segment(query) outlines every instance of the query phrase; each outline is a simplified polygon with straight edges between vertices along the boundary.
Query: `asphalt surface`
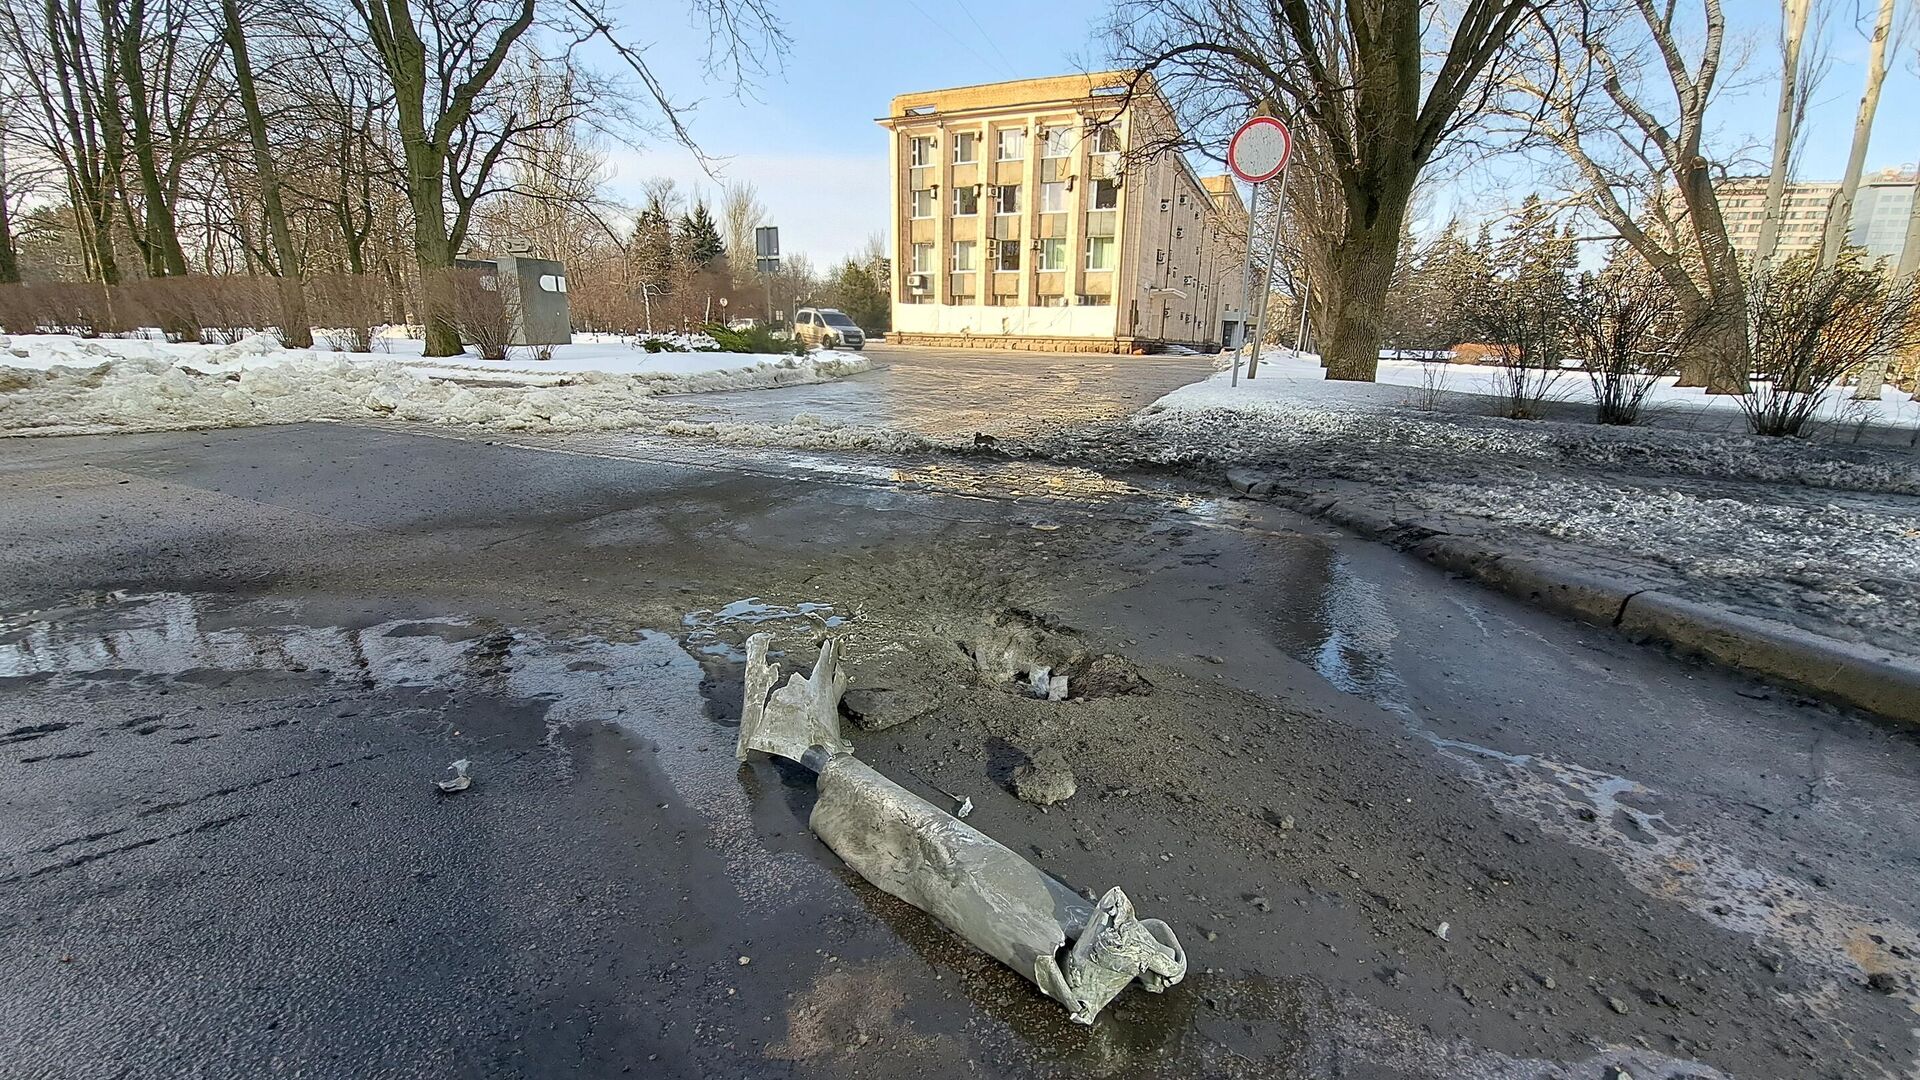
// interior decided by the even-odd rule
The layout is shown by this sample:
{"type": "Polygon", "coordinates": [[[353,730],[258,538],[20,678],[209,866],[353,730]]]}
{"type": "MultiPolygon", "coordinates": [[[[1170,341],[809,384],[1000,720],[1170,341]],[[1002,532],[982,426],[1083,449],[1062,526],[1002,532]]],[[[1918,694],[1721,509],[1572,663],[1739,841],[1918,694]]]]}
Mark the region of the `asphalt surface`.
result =
{"type": "Polygon", "coordinates": [[[875,365],[873,371],[845,379],[769,393],[747,391],[682,398],[702,418],[781,424],[807,414],[848,423],[886,427],[934,436],[986,434],[997,438],[1031,436],[1063,423],[1124,418],[1176,388],[1204,377],[1211,369],[1211,357],[1174,355],[1038,354],[988,350],[966,351],[875,343],[861,353],[875,365]]]}
{"type": "MultiPolygon", "coordinates": [[[[0,446],[0,891],[0,1076],[1271,1076],[1290,1077],[1913,1076],[1920,920],[1920,741],[1903,732],[1539,613],[1386,550],[1268,507],[1145,480],[962,460],[888,461],[605,441],[503,442],[343,424],[29,441],[0,446]],[[731,757],[742,636],[772,626],[796,665],[809,662],[804,601],[850,616],[855,686],[883,677],[933,703],[895,728],[853,735],[863,757],[924,794],[969,793],[975,824],[1074,885],[1118,885],[1182,935],[1194,973],[1162,998],[1131,990],[1090,1030],[1072,1026],[1028,985],[851,875],[805,828],[812,784],[801,770],[731,757]],[[1012,611],[1138,665],[1154,688],[1142,697],[1047,704],[967,681],[950,642],[1012,611]],[[1071,753],[1081,793],[1048,813],[1012,797],[1006,769],[1050,740],[1071,753]],[[474,761],[475,787],[446,797],[430,785],[456,757],[474,761]]],[[[969,413],[885,391],[928,423],[969,423],[969,413]]],[[[1119,409],[1160,374],[1095,403],[1119,409]]]]}

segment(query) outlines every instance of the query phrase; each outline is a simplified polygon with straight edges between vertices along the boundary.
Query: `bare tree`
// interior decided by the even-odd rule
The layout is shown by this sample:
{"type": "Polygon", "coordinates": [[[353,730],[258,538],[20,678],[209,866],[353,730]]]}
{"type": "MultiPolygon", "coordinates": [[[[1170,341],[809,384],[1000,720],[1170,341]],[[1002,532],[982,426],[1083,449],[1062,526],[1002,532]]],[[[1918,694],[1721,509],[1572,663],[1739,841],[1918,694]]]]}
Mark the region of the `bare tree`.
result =
{"type": "Polygon", "coordinates": [[[1874,28],[1871,34],[1865,85],[1857,113],[1849,157],[1840,187],[1830,208],[1820,250],[1821,263],[1833,267],[1845,245],[1854,200],[1859,186],[1886,70],[1886,55],[1893,32],[1897,0],[1880,0],[1874,28]]]}
{"type": "Polygon", "coordinates": [[[1808,23],[1816,0],[1783,0],[1781,40],[1782,65],[1772,158],[1755,261],[1764,265],[1772,262],[1776,251],[1786,189],[1809,103],[1824,65],[1817,34],[1813,51],[1804,50],[1808,23]]]}
{"type": "Polygon", "coordinates": [[[1664,7],[1653,0],[1593,0],[1554,9],[1542,16],[1545,71],[1514,82],[1535,104],[1520,117],[1547,137],[1574,167],[1574,186],[1587,206],[1661,276],[1688,317],[1713,329],[1689,355],[1680,358],[1681,386],[1706,386],[1710,393],[1742,393],[1745,389],[1746,302],[1743,269],[1730,241],[1714,186],[1715,166],[1705,147],[1708,109],[1721,83],[1726,23],[1720,0],[1697,0],[1698,35],[1687,35],[1677,0],[1664,7]]]}
{"type": "Polygon", "coordinates": [[[1383,309],[1410,201],[1423,170],[1494,106],[1505,80],[1502,71],[1534,0],[1467,0],[1457,5],[1411,0],[1118,0],[1108,26],[1118,61],[1152,78],[1173,102],[1193,137],[1218,155],[1227,129],[1263,103],[1313,131],[1342,197],[1343,225],[1317,286],[1327,318],[1326,366],[1329,378],[1371,381],[1376,375],[1383,309]]]}
{"type": "Polygon", "coordinates": [[[725,186],[721,202],[722,220],[729,261],[734,275],[738,280],[750,280],[756,269],[756,229],[766,223],[766,209],[759,199],[754,185],[744,180],[736,180],[725,186]]]}
{"type": "Polygon", "coordinates": [[[260,196],[276,259],[270,268],[278,280],[281,332],[284,345],[300,348],[312,347],[313,341],[302,280],[303,274],[301,251],[295,246],[282,198],[280,176],[260,102],[238,0],[221,0],[222,30],[232,66],[258,181],[260,196]]]}

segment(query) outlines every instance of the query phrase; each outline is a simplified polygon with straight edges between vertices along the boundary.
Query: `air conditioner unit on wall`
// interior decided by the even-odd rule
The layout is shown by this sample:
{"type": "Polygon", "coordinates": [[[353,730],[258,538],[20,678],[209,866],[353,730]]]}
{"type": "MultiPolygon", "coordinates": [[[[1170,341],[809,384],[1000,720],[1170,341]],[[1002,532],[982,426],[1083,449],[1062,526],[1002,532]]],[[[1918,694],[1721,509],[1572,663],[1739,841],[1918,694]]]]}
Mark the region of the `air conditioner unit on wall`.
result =
{"type": "Polygon", "coordinates": [[[917,292],[923,292],[930,291],[930,284],[929,275],[916,273],[907,275],[906,282],[908,289],[917,292]]]}

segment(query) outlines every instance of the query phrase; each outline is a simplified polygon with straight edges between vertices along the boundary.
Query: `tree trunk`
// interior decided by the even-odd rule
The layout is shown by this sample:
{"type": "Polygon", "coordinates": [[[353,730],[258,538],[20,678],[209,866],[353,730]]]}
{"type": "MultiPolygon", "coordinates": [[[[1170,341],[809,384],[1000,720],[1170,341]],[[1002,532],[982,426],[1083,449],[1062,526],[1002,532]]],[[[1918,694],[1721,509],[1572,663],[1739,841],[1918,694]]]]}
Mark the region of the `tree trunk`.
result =
{"type": "Polygon", "coordinates": [[[10,191],[5,143],[0,140],[0,284],[17,284],[20,279],[15,242],[12,230],[11,215],[9,205],[10,191]]]}
{"type": "Polygon", "coordinates": [[[183,276],[188,272],[172,203],[162,183],[157,161],[150,99],[146,83],[140,44],[145,22],[145,0],[134,0],[132,11],[121,26],[119,35],[120,63],[131,121],[131,146],[142,197],[148,268],[150,276],[183,276]]]}
{"type": "Polygon", "coordinates": [[[1679,387],[1703,386],[1709,394],[1746,394],[1751,363],[1747,342],[1748,321],[1745,281],[1739,259],[1729,240],[1706,159],[1696,156],[1680,168],[1675,180],[1698,241],[1704,280],[1704,310],[1712,319],[1712,328],[1703,336],[1704,344],[1682,359],[1679,387]]]}
{"type": "Polygon", "coordinates": [[[1802,44],[1813,0],[1785,0],[1784,13],[1782,73],[1772,160],[1766,192],[1764,214],[1755,257],[1756,265],[1770,264],[1775,254],[1792,151],[1798,132],[1800,112],[1799,66],[1802,44]]]}
{"type": "Polygon", "coordinates": [[[259,104],[237,0],[222,0],[225,36],[235,72],[238,93],[247,125],[266,218],[276,256],[283,344],[295,348],[310,348],[313,343],[310,320],[302,284],[303,275],[299,250],[294,244],[282,201],[280,179],[268,141],[265,120],[259,104]]]}
{"type": "Polygon", "coordinates": [[[1871,43],[1865,89],[1858,110],[1850,153],[1840,189],[1830,209],[1819,256],[1823,267],[1833,267],[1845,243],[1850,224],[1851,211],[1863,171],[1865,158],[1886,69],[1885,56],[1887,43],[1891,32],[1896,0],[1881,0],[1871,43]]]}
{"type": "Polygon", "coordinates": [[[414,216],[414,252],[420,278],[419,304],[425,339],[424,355],[430,357],[456,356],[464,350],[445,280],[453,266],[454,254],[448,233],[440,179],[437,168],[429,178],[414,170],[415,155],[409,147],[409,194],[414,216]]]}
{"type": "Polygon", "coordinates": [[[1329,380],[1370,382],[1376,379],[1385,303],[1396,265],[1406,198],[1392,199],[1390,195],[1377,201],[1370,216],[1365,205],[1349,205],[1345,233],[1329,254],[1329,272],[1322,288],[1325,308],[1332,320],[1324,334],[1323,363],[1329,380]]]}

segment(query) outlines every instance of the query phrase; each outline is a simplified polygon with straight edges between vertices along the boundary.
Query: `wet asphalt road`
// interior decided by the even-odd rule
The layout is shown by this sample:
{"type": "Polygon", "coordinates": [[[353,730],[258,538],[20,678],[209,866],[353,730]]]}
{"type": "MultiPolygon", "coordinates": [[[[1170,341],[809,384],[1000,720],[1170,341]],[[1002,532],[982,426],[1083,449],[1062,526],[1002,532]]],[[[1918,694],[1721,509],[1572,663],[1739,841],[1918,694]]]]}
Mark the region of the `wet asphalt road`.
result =
{"type": "Polygon", "coordinates": [[[862,351],[875,370],[850,378],[770,393],[749,391],[684,398],[697,417],[783,424],[805,413],[859,425],[887,427],[936,436],[984,434],[998,438],[1035,435],[1063,423],[1125,417],[1178,387],[1205,377],[1211,370],[1211,357],[1167,355],[1036,354],[938,349],[876,343],[862,351]]]}
{"type": "Polygon", "coordinates": [[[1067,470],[761,454],[603,440],[515,446],[345,425],[17,442],[0,445],[0,879],[0,1076],[1042,1076],[1595,1076],[1912,1076],[1920,895],[1920,741],[1866,721],[1536,613],[1389,552],[1269,508],[1067,470]],[[1073,882],[1119,883],[1184,937],[1196,973],[1161,1000],[1133,993],[1090,1031],[1070,1027],[1028,988],[849,876],[807,833],[808,778],[764,760],[737,769],[729,752],[739,693],[714,613],[736,599],[869,603],[950,571],[976,549],[1086,576],[1054,612],[1154,669],[1157,679],[1301,717],[1293,734],[1193,729],[1241,749],[1211,783],[1299,817],[1299,847],[1248,849],[1210,801],[1119,797],[1094,774],[1068,807],[1043,816],[994,786],[991,766],[924,752],[912,727],[857,742],[884,771],[973,786],[981,826],[1073,882]],[[477,761],[474,790],[443,798],[428,785],[457,756],[477,761]]]}

